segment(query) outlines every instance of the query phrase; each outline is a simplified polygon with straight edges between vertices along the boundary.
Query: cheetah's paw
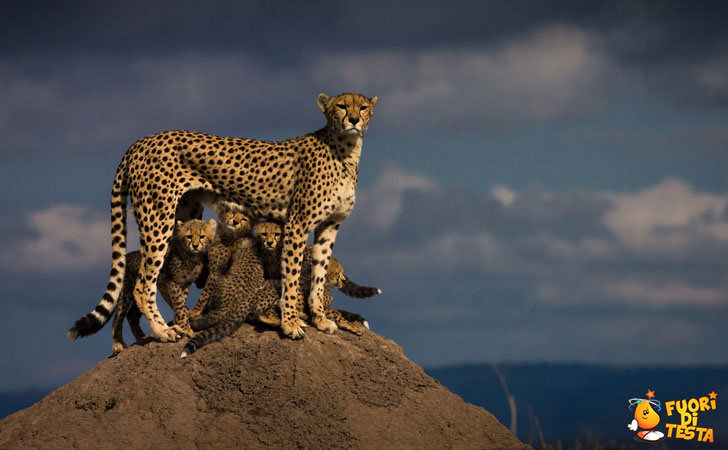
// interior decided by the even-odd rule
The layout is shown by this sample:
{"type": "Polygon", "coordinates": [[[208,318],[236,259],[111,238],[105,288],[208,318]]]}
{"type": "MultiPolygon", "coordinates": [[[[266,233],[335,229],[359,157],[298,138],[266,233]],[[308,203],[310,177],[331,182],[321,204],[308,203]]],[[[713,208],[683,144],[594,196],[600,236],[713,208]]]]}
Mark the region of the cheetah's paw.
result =
{"type": "Polygon", "coordinates": [[[321,318],[317,320],[314,317],[314,323],[317,329],[324,332],[329,334],[333,334],[338,328],[335,322],[325,318],[321,318]]]}
{"type": "Polygon", "coordinates": [[[302,326],[289,326],[284,324],[280,326],[282,330],[285,335],[294,340],[301,339],[304,337],[305,333],[302,326]]]}

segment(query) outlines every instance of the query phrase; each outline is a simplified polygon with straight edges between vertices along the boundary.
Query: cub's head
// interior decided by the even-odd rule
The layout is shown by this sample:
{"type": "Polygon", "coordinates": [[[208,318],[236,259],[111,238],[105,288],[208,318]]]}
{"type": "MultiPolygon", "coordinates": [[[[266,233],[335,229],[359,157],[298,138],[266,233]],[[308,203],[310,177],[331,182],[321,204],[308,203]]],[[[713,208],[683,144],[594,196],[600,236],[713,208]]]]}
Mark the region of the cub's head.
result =
{"type": "Polygon", "coordinates": [[[255,228],[254,237],[260,244],[262,249],[269,251],[276,250],[281,242],[282,238],[282,230],[280,225],[271,221],[260,222],[255,228]]]}
{"type": "Polygon", "coordinates": [[[236,234],[246,235],[250,233],[252,229],[252,219],[248,216],[243,208],[235,204],[227,202],[221,202],[216,206],[219,213],[219,220],[221,224],[236,232],[236,234]]]}
{"type": "Polygon", "coordinates": [[[184,222],[179,219],[176,223],[175,235],[178,242],[182,248],[192,253],[206,252],[213,239],[217,225],[213,218],[206,222],[200,220],[194,219],[184,222]]]}
{"type": "Polygon", "coordinates": [[[329,260],[329,264],[328,269],[325,276],[325,287],[339,288],[343,287],[346,280],[344,273],[343,267],[339,261],[332,257],[329,260]]]}
{"type": "Polygon", "coordinates": [[[328,125],[332,130],[340,134],[355,135],[362,136],[367,129],[373,114],[373,108],[377,101],[377,96],[370,99],[359,94],[351,93],[344,93],[334,97],[330,97],[323,93],[318,96],[317,102],[327,119],[328,125]]]}

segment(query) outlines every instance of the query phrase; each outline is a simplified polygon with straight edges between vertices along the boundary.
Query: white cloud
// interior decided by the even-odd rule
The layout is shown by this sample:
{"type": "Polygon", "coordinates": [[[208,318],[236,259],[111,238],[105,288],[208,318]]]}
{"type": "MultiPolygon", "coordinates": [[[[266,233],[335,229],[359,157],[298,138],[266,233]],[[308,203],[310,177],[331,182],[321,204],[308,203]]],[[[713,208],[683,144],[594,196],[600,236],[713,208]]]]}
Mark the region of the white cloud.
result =
{"type": "Polygon", "coordinates": [[[643,280],[627,279],[608,283],[605,287],[605,293],[611,297],[634,305],[656,307],[684,305],[689,306],[708,306],[722,304],[728,304],[728,293],[720,289],[692,286],[681,282],[651,283],[643,280]]]}
{"type": "MultiPolygon", "coordinates": [[[[24,271],[44,273],[65,273],[82,271],[110,264],[111,259],[111,243],[110,220],[108,215],[82,206],[62,204],[26,214],[26,226],[35,236],[24,238],[5,248],[0,254],[0,265],[5,269],[11,271],[24,271]]],[[[131,231],[126,238],[132,248],[139,238],[135,226],[131,226],[131,231]]]]}
{"type": "Polygon", "coordinates": [[[609,88],[611,65],[591,35],[578,29],[561,26],[551,26],[531,35],[493,47],[408,51],[382,51],[363,54],[339,54],[322,56],[311,68],[312,79],[380,96],[383,101],[378,107],[389,121],[394,120],[399,124],[417,126],[437,124],[463,128],[475,128],[490,124],[548,120],[594,109],[604,100],[609,88]]]}
{"type": "Polygon", "coordinates": [[[654,186],[632,194],[611,195],[614,207],[604,218],[605,224],[618,236],[625,245],[635,249],[669,251],[678,251],[683,250],[695,244],[697,240],[704,236],[709,236],[717,240],[728,242],[728,219],[725,214],[728,203],[728,194],[721,195],[697,192],[684,182],[674,179],[668,179],[654,186]]]}
{"type": "Polygon", "coordinates": [[[680,275],[673,275],[677,280],[670,280],[665,277],[654,278],[654,274],[634,272],[626,276],[616,273],[579,272],[578,277],[545,280],[537,283],[534,290],[538,299],[547,304],[562,306],[589,305],[596,303],[655,309],[685,306],[693,308],[720,306],[728,306],[728,291],[721,285],[698,286],[679,279],[680,275]]]}
{"type": "Polygon", "coordinates": [[[437,185],[423,176],[392,167],[385,171],[372,189],[361,192],[368,202],[359,206],[352,225],[368,224],[368,229],[358,228],[357,234],[366,236],[366,245],[358,247],[357,263],[369,268],[390,267],[411,274],[434,270],[457,273],[477,273],[521,279],[521,288],[527,290],[540,303],[565,306],[601,304],[659,308],[723,306],[728,302],[728,288],[715,261],[725,260],[728,250],[728,194],[699,192],[683,181],[670,179],[634,192],[620,194],[609,191],[556,192],[534,188],[520,191],[498,185],[481,198],[460,199],[462,194],[437,185]],[[408,204],[406,194],[409,190],[420,194],[408,204]]]}
{"type": "Polygon", "coordinates": [[[491,189],[491,193],[492,197],[499,201],[502,205],[507,207],[513,203],[517,198],[517,193],[511,189],[506,186],[502,185],[496,185],[491,189]]]}

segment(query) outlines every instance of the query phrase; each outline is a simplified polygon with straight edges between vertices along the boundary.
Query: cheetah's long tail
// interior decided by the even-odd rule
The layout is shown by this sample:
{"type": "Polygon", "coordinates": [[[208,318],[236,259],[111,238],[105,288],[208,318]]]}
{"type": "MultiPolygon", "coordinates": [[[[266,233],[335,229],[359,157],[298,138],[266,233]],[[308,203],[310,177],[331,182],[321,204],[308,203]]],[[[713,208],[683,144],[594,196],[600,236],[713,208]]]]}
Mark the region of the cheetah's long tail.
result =
{"type": "Polygon", "coordinates": [[[72,340],[94,334],[108,322],[115,310],[122,289],[126,262],[126,234],[127,230],[126,217],[126,208],[128,189],[127,180],[126,159],[123,159],[117,169],[111,194],[110,206],[111,214],[112,256],[112,267],[110,273],[110,279],[105,292],[97,306],[88,314],[79,319],[67,332],[68,337],[72,340]]]}
{"type": "Polygon", "coordinates": [[[200,348],[210,343],[215,342],[234,333],[245,321],[250,312],[248,308],[241,307],[236,310],[224,321],[210,328],[204,330],[198,333],[191,339],[187,342],[180,356],[184,358],[193,353],[200,348]]]}
{"type": "Polygon", "coordinates": [[[345,280],[342,287],[339,288],[340,291],[348,296],[355,298],[369,298],[382,292],[381,289],[373,287],[364,287],[357,284],[353,282],[345,275],[344,276],[345,280]]]}

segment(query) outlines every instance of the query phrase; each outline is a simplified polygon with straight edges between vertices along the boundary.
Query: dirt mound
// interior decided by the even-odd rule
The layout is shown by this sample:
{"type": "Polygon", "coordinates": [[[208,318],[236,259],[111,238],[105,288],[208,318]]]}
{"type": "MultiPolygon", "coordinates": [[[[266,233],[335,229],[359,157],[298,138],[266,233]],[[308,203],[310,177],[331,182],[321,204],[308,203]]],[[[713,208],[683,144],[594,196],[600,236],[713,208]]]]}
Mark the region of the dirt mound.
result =
{"type": "Polygon", "coordinates": [[[368,331],[361,338],[342,331],[330,336],[309,328],[304,341],[285,340],[278,332],[246,324],[233,336],[203,348],[186,359],[178,358],[184,343],[132,346],[116,357],[104,360],[69,384],[54,391],[38,403],[0,421],[0,449],[49,448],[96,448],[215,449],[241,447],[252,448],[527,448],[485,410],[465,402],[424,373],[420,367],[406,359],[399,345],[368,331]]]}

